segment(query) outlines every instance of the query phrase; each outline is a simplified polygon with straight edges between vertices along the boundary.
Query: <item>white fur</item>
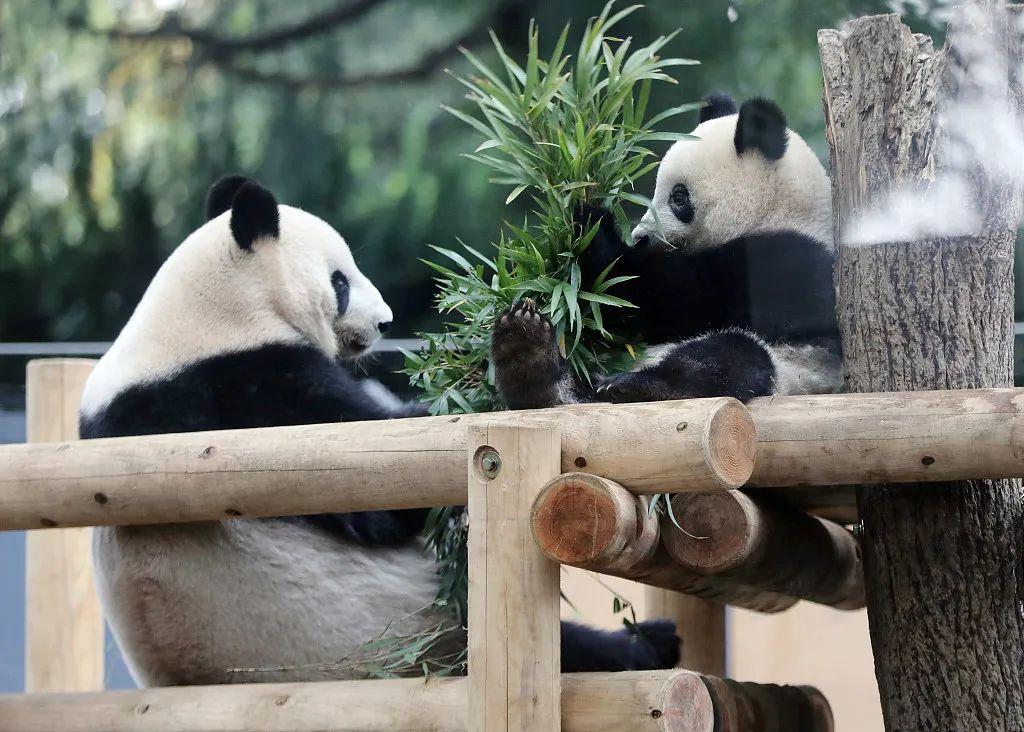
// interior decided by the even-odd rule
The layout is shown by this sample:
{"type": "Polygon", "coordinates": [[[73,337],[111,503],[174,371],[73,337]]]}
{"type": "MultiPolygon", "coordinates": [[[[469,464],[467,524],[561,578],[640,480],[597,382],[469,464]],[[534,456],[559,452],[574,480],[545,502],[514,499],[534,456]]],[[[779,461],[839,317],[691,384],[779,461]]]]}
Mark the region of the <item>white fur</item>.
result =
{"type": "Polygon", "coordinates": [[[786,154],[777,161],[769,161],[756,149],[738,156],[733,143],[738,114],[705,121],[692,132],[700,140],[682,140],[673,144],[659,166],[652,204],[632,233],[634,240],[644,236],[659,237],[655,211],[665,237],[672,244],[693,249],[715,245],[740,236],[787,230],[800,232],[832,247],[831,192],[829,180],[821,164],[802,138],[789,130],[786,154]],[[695,211],[694,221],[684,225],[670,210],[668,203],[673,186],[681,182],[688,186],[695,211]]]}
{"type": "Polygon", "coordinates": [[[165,377],[184,365],[218,354],[246,350],[268,343],[308,343],[318,347],[331,357],[359,355],[350,344],[355,338],[369,345],[379,337],[378,323],[392,321],[392,312],[374,286],[359,270],[344,239],[328,223],[300,209],[279,205],[281,238],[256,242],[251,253],[237,247],[230,230],[230,211],[212,219],[183,241],[160,268],[124,329],[91,374],[83,393],[82,412],[92,416],[127,386],[165,377]],[[329,276],[338,269],[350,280],[350,299],[347,311],[338,318],[337,299],[329,276]]]}
{"type": "MultiPolygon", "coordinates": [[[[179,525],[98,528],[94,540],[95,577],[106,616],[137,682],[151,685],[349,678],[359,674],[349,666],[333,670],[301,668],[288,672],[230,672],[229,668],[289,666],[334,662],[383,631],[389,623],[430,605],[439,587],[433,561],[417,546],[367,549],[293,520],[241,520],[179,525]]],[[[239,249],[230,233],[228,212],[210,221],[183,242],[160,269],[122,333],[96,367],[87,384],[81,411],[93,416],[125,387],[167,376],[199,359],[271,343],[312,343],[330,357],[354,355],[353,338],[366,347],[378,337],[378,323],[391,320],[391,312],[372,283],[357,268],[346,243],[334,229],[316,217],[293,207],[279,206],[281,238],[257,241],[250,253],[239,249]],[[350,282],[350,305],[340,317],[330,275],[341,270],[350,282]]],[[[393,627],[391,631],[414,632],[439,622],[435,612],[428,610],[393,627]]],[[[386,388],[363,383],[373,398],[387,402],[386,388]]]]}
{"type": "MultiPolygon", "coordinates": [[[[358,669],[342,666],[333,671],[310,668],[271,672],[230,672],[234,668],[292,667],[335,662],[384,631],[390,621],[399,620],[431,604],[438,590],[433,559],[416,546],[367,550],[294,522],[237,519],[223,522],[153,526],[96,528],[94,538],[94,559],[103,609],[136,682],[144,686],[359,677],[358,669]]],[[[390,627],[390,632],[415,632],[442,619],[435,611],[421,614],[390,627]]]]}

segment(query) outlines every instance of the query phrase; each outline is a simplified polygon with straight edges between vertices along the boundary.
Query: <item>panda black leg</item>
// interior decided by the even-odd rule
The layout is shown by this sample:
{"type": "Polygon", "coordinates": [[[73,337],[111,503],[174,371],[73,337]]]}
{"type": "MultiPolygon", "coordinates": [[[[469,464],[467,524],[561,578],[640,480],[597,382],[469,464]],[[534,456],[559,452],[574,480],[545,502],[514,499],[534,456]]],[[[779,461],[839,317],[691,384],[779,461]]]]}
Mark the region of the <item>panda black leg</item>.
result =
{"type": "Polygon", "coordinates": [[[740,330],[728,330],[708,334],[679,343],[665,350],[657,362],[626,373],[605,378],[597,387],[597,397],[615,402],[634,402],[722,396],[732,396],[744,402],[754,397],[775,393],[776,368],[767,346],[753,334],[740,330]]]}
{"type": "Polygon", "coordinates": [[[561,622],[561,671],[566,672],[583,672],[669,669],[675,667],[680,657],[680,643],[675,624],[667,620],[655,620],[638,623],[634,626],[616,631],[601,631],[582,625],[565,621],[561,622]]]}
{"type": "Polygon", "coordinates": [[[497,387],[508,405],[513,409],[542,408],[563,403],[560,386],[565,374],[565,365],[557,347],[554,328],[549,320],[540,313],[532,300],[525,299],[503,313],[496,319],[492,334],[491,354],[497,387]]]}

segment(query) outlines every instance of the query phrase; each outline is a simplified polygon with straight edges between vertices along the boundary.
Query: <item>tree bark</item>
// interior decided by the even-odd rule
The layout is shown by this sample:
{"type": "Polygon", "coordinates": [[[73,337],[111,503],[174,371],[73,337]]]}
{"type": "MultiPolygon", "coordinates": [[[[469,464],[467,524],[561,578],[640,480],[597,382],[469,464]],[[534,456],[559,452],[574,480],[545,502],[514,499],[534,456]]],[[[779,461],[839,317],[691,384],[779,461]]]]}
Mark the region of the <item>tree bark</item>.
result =
{"type": "MultiPolygon", "coordinates": [[[[964,149],[954,129],[960,104],[1003,103],[1020,114],[1020,43],[1007,12],[978,14],[978,7],[959,13],[950,27],[948,47],[935,53],[928,38],[911,33],[896,16],[861,17],[839,31],[820,31],[826,125],[831,154],[837,259],[837,312],[850,391],[901,391],[1012,386],[1013,344],[1013,246],[1021,212],[1021,185],[1015,176],[993,174],[991,167],[950,153],[964,149]],[[978,205],[979,221],[968,233],[856,245],[849,242],[854,220],[882,205],[894,189],[929,186],[949,173],[957,175],[978,205]],[[996,73],[979,79],[983,52],[985,68],[996,73]]],[[[858,493],[871,638],[887,730],[1024,730],[1024,579],[1021,486],[1016,479],[948,483],[860,486],[858,493]]]]}

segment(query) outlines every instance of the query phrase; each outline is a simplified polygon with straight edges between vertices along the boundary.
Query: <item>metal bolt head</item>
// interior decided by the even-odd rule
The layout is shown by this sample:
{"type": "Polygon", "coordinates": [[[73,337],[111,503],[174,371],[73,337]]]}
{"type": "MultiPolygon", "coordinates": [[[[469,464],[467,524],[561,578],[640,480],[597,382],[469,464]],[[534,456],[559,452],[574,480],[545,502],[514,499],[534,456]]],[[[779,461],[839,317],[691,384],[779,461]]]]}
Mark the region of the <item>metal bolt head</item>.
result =
{"type": "Polygon", "coordinates": [[[480,470],[485,477],[493,479],[499,473],[501,466],[501,462],[500,455],[494,449],[488,449],[481,455],[480,462],[480,470]]]}

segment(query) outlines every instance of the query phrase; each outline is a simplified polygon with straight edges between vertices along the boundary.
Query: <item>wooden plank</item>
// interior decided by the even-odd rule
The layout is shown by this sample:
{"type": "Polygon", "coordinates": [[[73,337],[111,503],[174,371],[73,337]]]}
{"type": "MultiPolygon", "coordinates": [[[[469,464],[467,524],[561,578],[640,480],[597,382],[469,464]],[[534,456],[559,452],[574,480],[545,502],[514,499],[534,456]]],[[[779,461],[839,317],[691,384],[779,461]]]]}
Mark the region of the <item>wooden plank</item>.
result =
{"type": "MultiPolygon", "coordinates": [[[[91,560],[91,528],[75,528],[44,532],[29,532],[26,536],[26,601],[25,689],[29,692],[78,692],[102,690],[104,682],[104,624],[98,599],[93,583],[91,560]]],[[[26,374],[26,417],[27,439],[31,442],[67,442],[78,438],[78,405],[84,384],[95,362],[87,359],[45,359],[29,361],[26,374]]]]}
{"type": "Polygon", "coordinates": [[[675,622],[681,641],[681,653],[679,666],[693,671],[719,677],[726,674],[726,644],[725,607],[723,603],[655,587],[645,587],[644,614],[647,619],[665,618],[675,622]]]}
{"type": "Polygon", "coordinates": [[[540,552],[530,531],[530,506],[543,485],[560,471],[560,435],[556,428],[524,428],[492,421],[471,429],[468,452],[469,462],[469,669],[470,687],[468,729],[472,732],[557,732],[560,728],[560,666],[559,567],[540,552]]]}
{"type": "MultiPolygon", "coordinates": [[[[465,504],[467,428],[485,424],[494,417],[486,414],[121,438],[0,447],[0,530],[79,525],[142,524],[212,520],[230,518],[424,507],[465,504]]],[[[517,412],[514,420],[523,427],[556,424],[562,432],[561,469],[605,474],[639,492],[657,493],[663,490],[713,490],[741,485],[753,470],[754,430],[746,409],[735,399],[723,398],[630,405],[584,405],[517,412]]]]}
{"type": "MultiPolygon", "coordinates": [[[[0,732],[95,732],[102,729],[123,732],[377,732],[400,730],[404,732],[459,732],[466,731],[470,678],[434,678],[360,681],[250,684],[160,688],[87,694],[0,695],[0,732]]],[[[561,676],[561,729],[565,732],[722,732],[770,732],[793,729],[779,725],[779,707],[803,709],[804,715],[817,719],[828,713],[827,701],[814,689],[751,684],[725,685],[717,679],[682,670],[567,674],[561,676]],[[765,716],[751,727],[715,727],[723,711],[735,715],[737,700],[747,708],[755,696],[765,716]]],[[[800,732],[830,732],[827,726],[800,728],[800,732]]]]}

